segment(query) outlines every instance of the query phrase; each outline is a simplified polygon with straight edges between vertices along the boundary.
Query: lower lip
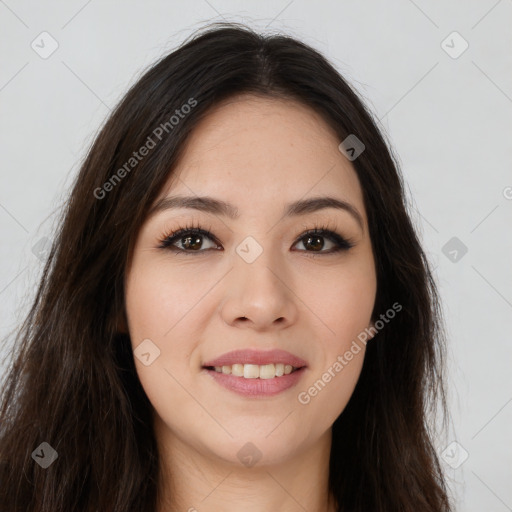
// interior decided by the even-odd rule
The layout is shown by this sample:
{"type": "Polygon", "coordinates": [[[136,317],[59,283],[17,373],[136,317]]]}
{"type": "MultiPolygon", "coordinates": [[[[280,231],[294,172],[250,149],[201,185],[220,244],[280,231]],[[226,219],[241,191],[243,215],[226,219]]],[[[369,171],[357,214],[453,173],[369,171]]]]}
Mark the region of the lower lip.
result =
{"type": "Polygon", "coordinates": [[[263,379],[257,378],[253,379],[249,379],[242,377],[237,377],[230,374],[225,374],[211,370],[204,369],[217,383],[225,388],[243,396],[260,397],[268,397],[276,395],[294,386],[301,378],[306,368],[303,367],[293,372],[282,376],[269,379],[263,379]]]}

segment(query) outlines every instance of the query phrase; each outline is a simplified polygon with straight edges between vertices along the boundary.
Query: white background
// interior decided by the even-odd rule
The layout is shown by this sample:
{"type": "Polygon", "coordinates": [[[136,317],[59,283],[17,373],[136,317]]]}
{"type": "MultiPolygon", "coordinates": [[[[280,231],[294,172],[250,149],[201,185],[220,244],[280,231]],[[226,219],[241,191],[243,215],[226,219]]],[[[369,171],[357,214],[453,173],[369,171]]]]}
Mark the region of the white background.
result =
{"type": "MultiPolygon", "coordinates": [[[[0,0],[0,228],[0,335],[3,339],[21,321],[35,289],[42,263],[31,249],[44,237],[52,238],[56,212],[98,127],[128,88],[150,64],[209,21],[225,19],[245,22],[264,31],[281,31],[297,37],[321,51],[363,95],[400,158],[402,169],[415,205],[414,218],[440,284],[449,334],[449,386],[452,422],[447,439],[437,439],[440,455],[453,440],[461,446],[446,457],[454,467],[466,450],[469,456],[456,470],[443,460],[459,512],[512,511],[512,350],[510,341],[512,329],[512,227],[512,71],[512,0],[429,2],[423,0],[308,2],[304,0],[241,1],[214,0],[122,2],[100,0],[42,1],[0,0]],[[455,30],[470,46],[456,59],[447,54],[441,43],[455,30]],[[58,44],[57,50],[45,60],[31,48],[32,41],[42,46],[40,34],[46,30],[58,44]],[[443,252],[444,245],[456,236],[469,250],[454,263],[443,252]]],[[[445,42],[457,53],[463,48],[461,40],[450,36],[445,42]]]]}

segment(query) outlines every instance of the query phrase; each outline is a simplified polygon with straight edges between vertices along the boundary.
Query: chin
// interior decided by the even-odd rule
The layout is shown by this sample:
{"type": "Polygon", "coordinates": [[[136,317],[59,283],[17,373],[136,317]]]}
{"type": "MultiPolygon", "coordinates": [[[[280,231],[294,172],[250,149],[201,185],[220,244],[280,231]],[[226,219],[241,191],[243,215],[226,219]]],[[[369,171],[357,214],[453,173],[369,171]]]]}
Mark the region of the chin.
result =
{"type": "MultiPolygon", "coordinates": [[[[295,442],[287,435],[279,434],[275,432],[269,435],[270,429],[264,433],[256,432],[253,430],[248,429],[239,433],[231,439],[227,435],[220,439],[213,439],[210,437],[204,440],[204,448],[210,452],[210,457],[230,465],[234,465],[238,467],[244,466],[248,468],[278,465],[287,461],[297,454],[300,442],[295,442]],[[214,441],[219,443],[213,444],[214,441]]],[[[274,428],[278,424],[274,423],[274,428]]]]}

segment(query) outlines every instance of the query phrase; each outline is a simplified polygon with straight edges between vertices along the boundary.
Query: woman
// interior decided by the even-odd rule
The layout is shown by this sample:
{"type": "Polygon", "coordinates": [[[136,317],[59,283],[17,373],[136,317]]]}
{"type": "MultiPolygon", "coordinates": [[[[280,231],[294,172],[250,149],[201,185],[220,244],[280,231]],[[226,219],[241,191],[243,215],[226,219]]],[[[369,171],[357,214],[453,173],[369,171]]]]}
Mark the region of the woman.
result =
{"type": "Polygon", "coordinates": [[[442,374],[443,336],[436,286],[408,214],[400,172],[383,138],[361,100],[323,56],[297,40],[283,36],[263,36],[235,23],[210,26],[157,63],[131,88],[102,128],[79,172],[31,310],[17,337],[15,361],[3,385],[0,444],[2,467],[1,511],[54,511],[301,510],[318,511],[450,511],[444,478],[434,448],[429,414],[438,401],[445,408],[442,374]]]}

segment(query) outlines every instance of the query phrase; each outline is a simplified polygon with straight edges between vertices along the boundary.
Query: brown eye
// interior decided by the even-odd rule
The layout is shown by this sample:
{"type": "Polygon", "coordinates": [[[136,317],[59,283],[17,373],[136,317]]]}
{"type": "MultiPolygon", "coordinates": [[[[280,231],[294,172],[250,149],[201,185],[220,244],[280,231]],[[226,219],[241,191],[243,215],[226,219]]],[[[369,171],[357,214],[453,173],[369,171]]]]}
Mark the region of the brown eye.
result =
{"type": "Polygon", "coordinates": [[[202,235],[190,235],[192,236],[181,237],[180,242],[181,243],[183,244],[183,248],[186,250],[190,249],[194,250],[198,250],[202,244],[202,235]]]}
{"type": "Polygon", "coordinates": [[[297,243],[302,243],[306,249],[302,252],[309,252],[323,254],[329,254],[350,249],[354,244],[332,231],[323,229],[315,229],[301,236],[297,243]],[[328,246],[327,250],[322,250],[325,246],[325,240],[328,239],[328,246]]]}
{"type": "Polygon", "coordinates": [[[324,240],[322,236],[316,235],[307,235],[309,236],[303,238],[303,243],[305,248],[310,248],[314,251],[320,251],[324,246],[324,240]]]}
{"type": "Polygon", "coordinates": [[[217,247],[216,243],[211,247],[204,248],[204,239],[210,239],[213,243],[214,239],[210,232],[200,229],[181,229],[167,236],[164,240],[161,241],[160,248],[175,248],[177,253],[194,252],[202,252],[217,247]],[[181,247],[177,245],[181,243],[181,247]]]}

